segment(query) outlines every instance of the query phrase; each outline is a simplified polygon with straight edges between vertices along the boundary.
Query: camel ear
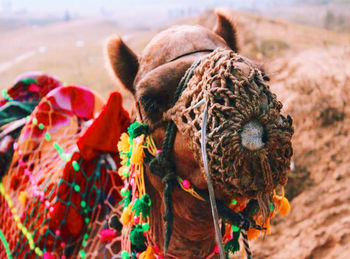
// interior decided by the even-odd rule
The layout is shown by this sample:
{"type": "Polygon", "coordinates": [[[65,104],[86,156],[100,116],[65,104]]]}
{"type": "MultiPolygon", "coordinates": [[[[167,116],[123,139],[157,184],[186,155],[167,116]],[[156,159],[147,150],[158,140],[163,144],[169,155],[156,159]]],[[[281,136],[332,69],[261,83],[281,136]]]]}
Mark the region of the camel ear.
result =
{"type": "Polygon", "coordinates": [[[229,47],[236,52],[240,51],[239,50],[237,33],[237,29],[235,23],[232,18],[232,16],[229,11],[223,8],[215,9],[215,13],[217,17],[217,21],[214,30],[214,32],[223,38],[226,42],[229,47]]]}
{"type": "Polygon", "coordinates": [[[116,76],[126,88],[134,94],[135,90],[133,84],[139,65],[137,56],[122,40],[118,35],[108,40],[107,47],[107,51],[109,62],[111,66],[113,71],[116,76]]]}

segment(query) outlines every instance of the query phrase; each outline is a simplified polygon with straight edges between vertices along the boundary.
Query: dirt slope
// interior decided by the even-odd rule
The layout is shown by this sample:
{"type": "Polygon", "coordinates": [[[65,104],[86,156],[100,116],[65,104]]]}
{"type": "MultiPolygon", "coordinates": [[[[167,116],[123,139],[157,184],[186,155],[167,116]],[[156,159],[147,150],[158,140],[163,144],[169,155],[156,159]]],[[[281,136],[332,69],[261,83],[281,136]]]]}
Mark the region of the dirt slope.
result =
{"type": "Polygon", "coordinates": [[[350,155],[349,151],[350,137],[350,48],[340,47],[310,49],[293,56],[287,56],[273,62],[270,68],[275,70],[276,75],[271,86],[285,105],[285,110],[293,116],[295,128],[294,145],[294,169],[292,173],[292,178],[301,173],[300,167],[310,172],[311,187],[307,187],[302,193],[293,199],[291,212],[286,218],[274,220],[278,222],[272,229],[272,234],[254,243],[253,249],[257,258],[277,258],[281,259],[314,258],[350,258],[350,155]]]}

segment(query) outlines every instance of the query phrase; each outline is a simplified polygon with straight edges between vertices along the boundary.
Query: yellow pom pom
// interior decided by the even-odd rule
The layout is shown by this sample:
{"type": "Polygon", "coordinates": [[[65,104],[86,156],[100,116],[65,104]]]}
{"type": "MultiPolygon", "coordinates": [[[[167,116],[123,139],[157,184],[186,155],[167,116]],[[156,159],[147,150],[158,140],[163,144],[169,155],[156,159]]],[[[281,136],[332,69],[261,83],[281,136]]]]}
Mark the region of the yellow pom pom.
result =
{"type": "Polygon", "coordinates": [[[284,216],[288,214],[290,210],[290,206],[289,202],[287,198],[283,197],[281,200],[280,207],[279,211],[282,216],[284,216]]]}
{"type": "Polygon", "coordinates": [[[121,216],[120,221],[123,225],[127,225],[126,226],[131,224],[134,216],[133,213],[133,211],[131,209],[133,205],[133,204],[130,203],[125,209],[124,207],[124,209],[121,216]]]}
{"type": "Polygon", "coordinates": [[[25,191],[21,191],[19,194],[19,200],[22,204],[24,207],[26,204],[27,196],[27,192],[25,191]]]}
{"type": "Polygon", "coordinates": [[[247,232],[246,232],[248,240],[252,240],[256,238],[260,235],[260,230],[254,228],[250,228],[250,230],[249,228],[247,232]]]}
{"type": "Polygon", "coordinates": [[[120,142],[119,140],[117,147],[118,145],[118,150],[121,152],[126,153],[130,151],[129,137],[128,134],[124,133],[123,133],[120,138],[120,142]]]}
{"type": "Polygon", "coordinates": [[[143,152],[144,135],[142,135],[140,136],[134,140],[134,144],[132,153],[130,159],[131,163],[134,164],[138,164],[142,163],[143,159],[144,150],[143,152]]]}
{"type": "Polygon", "coordinates": [[[153,246],[148,246],[146,250],[147,251],[142,252],[139,257],[139,259],[156,259],[155,254],[154,256],[155,252],[153,246]]]}
{"type": "Polygon", "coordinates": [[[119,168],[118,171],[119,176],[123,179],[125,178],[124,173],[124,171],[128,171],[128,167],[127,166],[123,166],[119,168]]]}

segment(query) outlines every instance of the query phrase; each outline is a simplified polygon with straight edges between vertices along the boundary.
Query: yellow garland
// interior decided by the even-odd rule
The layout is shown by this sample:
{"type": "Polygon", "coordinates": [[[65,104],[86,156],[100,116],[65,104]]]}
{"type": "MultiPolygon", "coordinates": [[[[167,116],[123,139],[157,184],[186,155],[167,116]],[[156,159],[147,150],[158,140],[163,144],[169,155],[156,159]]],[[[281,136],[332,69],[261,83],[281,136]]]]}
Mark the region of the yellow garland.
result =
{"type": "MultiPolygon", "coordinates": [[[[141,197],[146,194],[145,184],[144,177],[144,166],[143,162],[145,154],[144,150],[146,149],[151,155],[156,156],[157,150],[153,138],[149,136],[146,136],[143,134],[131,140],[127,133],[123,133],[120,140],[118,144],[118,148],[120,152],[121,161],[122,167],[118,168],[118,173],[124,181],[129,179],[129,173],[133,178],[136,185],[136,189],[137,197],[141,197]]],[[[132,209],[135,200],[131,200],[130,204],[126,207],[124,209],[120,218],[121,223],[126,227],[122,240],[122,249],[126,251],[130,251],[130,243],[127,237],[134,223],[134,213],[132,209]]],[[[149,259],[155,258],[152,246],[142,253],[142,258],[149,259]]],[[[139,221],[149,223],[149,217],[143,219],[141,213],[139,221]]]]}
{"type": "Polygon", "coordinates": [[[43,252],[40,248],[35,246],[35,243],[32,235],[28,229],[21,223],[20,218],[17,214],[17,210],[13,205],[13,203],[10,197],[5,191],[3,184],[0,181],[0,194],[4,197],[7,204],[16,223],[17,227],[23,234],[27,239],[29,244],[30,249],[35,251],[34,252],[40,257],[43,256],[43,252]]]}

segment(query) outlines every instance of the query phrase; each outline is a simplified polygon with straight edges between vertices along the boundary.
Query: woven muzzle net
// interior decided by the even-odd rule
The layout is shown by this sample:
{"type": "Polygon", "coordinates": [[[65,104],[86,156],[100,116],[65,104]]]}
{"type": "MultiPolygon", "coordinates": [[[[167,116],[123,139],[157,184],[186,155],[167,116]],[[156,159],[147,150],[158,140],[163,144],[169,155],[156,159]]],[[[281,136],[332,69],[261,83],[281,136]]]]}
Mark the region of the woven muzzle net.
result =
{"type": "Polygon", "coordinates": [[[195,69],[194,74],[176,105],[167,112],[166,116],[174,121],[181,133],[188,138],[188,142],[198,161],[201,161],[200,141],[202,116],[204,105],[197,105],[205,100],[208,109],[207,132],[207,149],[210,172],[216,191],[220,190],[227,198],[238,197],[256,198],[259,203],[260,213],[267,217],[269,204],[273,190],[279,185],[283,186],[286,182],[292,154],[291,138],[293,134],[292,120],[290,116],[285,117],[280,114],[282,105],[264,82],[261,71],[250,61],[230,50],[217,49],[202,60],[199,66],[195,69]]]}

